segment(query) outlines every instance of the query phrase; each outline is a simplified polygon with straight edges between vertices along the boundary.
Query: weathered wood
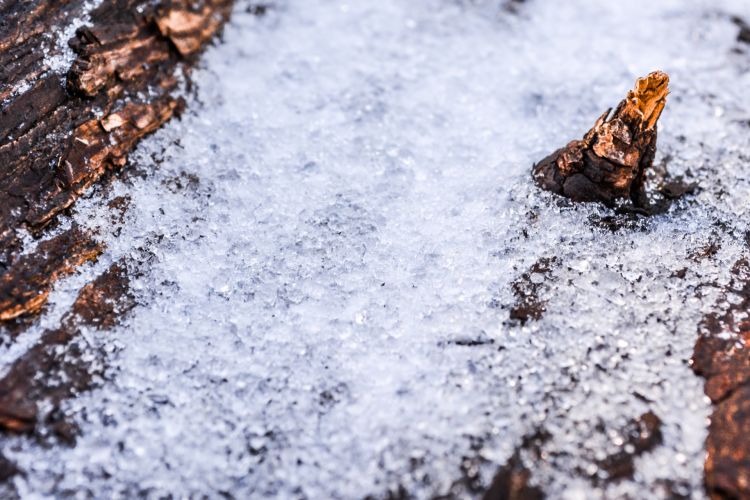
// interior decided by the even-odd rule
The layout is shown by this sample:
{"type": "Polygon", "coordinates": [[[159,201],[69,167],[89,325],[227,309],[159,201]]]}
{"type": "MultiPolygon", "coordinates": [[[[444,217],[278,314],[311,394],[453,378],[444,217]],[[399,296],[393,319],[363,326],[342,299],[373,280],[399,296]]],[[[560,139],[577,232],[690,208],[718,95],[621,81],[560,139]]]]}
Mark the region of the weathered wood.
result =
{"type": "Polygon", "coordinates": [[[0,429],[19,432],[32,432],[47,417],[52,416],[53,422],[46,422],[61,438],[72,440],[71,427],[59,414],[59,406],[63,401],[79,392],[91,387],[93,378],[96,372],[90,359],[80,355],[81,348],[76,343],[84,326],[100,329],[109,329],[116,325],[119,318],[133,308],[135,303],[129,289],[129,282],[124,264],[116,263],[80,291],[76,300],[69,311],[64,316],[58,328],[46,331],[38,342],[11,365],[7,373],[0,381],[0,429]],[[44,404],[52,410],[47,415],[40,415],[40,407],[44,404]]]}
{"type": "Polygon", "coordinates": [[[715,405],[706,442],[705,482],[709,494],[714,498],[750,498],[750,449],[747,437],[750,433],[750,351],[747,346],[750,342],[750,321],[747,316],[750,309],[750,262],[743,258],[733,266],[731,281],[723,290],[715,309],[720,312],[708,314],[699,325],[700,336],[696,344],[692,360],[694,372],[706,378],[705,392],[715,405]]]}
{"type": "Polygon", "coordinates": [[[20,257],[0,278],[0,320],[10,320],[26,313],[38,312],[45,303],[53,282],[60,277],[69,274],[82,263],[96,258],[102,252],[102,246],[93,240],[91,235],[75,227],[59,235],[40,243],[33,253],[20,257]]]}
{"type": "Polygon", "coordinates": [[[64,60],[66,40],[54,43],[75,20],[86,14],[84,0],[15,2],[0,0],[0,269],[4,286],[0,293],[0,321],[38,310],[37,303],[26,301],[27,309],[16,300],[14,280],[21,265],[26,276],[37,275],[34,279],[26,279],[24,286],[35,283],[43,284],[36,295],[40,297],[59,273],[50,272],[57,267],[37,259],[16,263],[23,249],[19,232],[23,228],[37,233],[107,172],[126,164],[128,154],[142,137],[154,131],[179,112],[183,102],[175,95],[181,78],[195,59],[195,55],[220,29],[230,14],[231,0],[166,0],[159,2],[140,0],[105,0],[88,15],[88,23],[77,30],[69,45],[75,56],[64,74],[55,69],[54,61],[64,60]]]}
{"type": "MultiPolygon", "coordinates": [[[[85,27],[78,29],[69,44],[75,57],[65,60],[66,28],[86,14],[84,0],[63,0],[59,2],[0,0],[0,321],[4,322],[12,335],[29,325],[28,316],[42,309],[54,281],[102,253],[102,246],[89,234],[75,227],[49,238],[44,228],[107,172],[126,164],[128,154],[141,138],[155,130],[180,111],[183,102],[175,94],[197,53],[218,31],[229,16],[232,0],[177,1],[105,0],[91,13],[85,27]],[[23,230],[43,238],[34,248],[23,248],[23,230]]],[[[81,328],[109,329],[134,306],[124,265],[120,262],[83,288],[57,328],[45,331],[38,342],[16,360],[0,380],[0,429],[11,432],[53,434],[65,441],[75,440],[75,427],[60,410],[63,400],[91,387],[105,360],[98,351],[84,357],[80,338],[81,328]]],[[[0,484],[20,472],[14,464],[0,460],[0,484]]],[[[126,202],[110,207],[121,213],[128,206],[126,202]]]]}
{"type": "Polygon", "coordinates": [[[541,187],[576,201],[601,201],[611,206],[618,199],[631,200],[636,207],[643,207],[647,205],[644,188],[647,171],[652,168],[656,150],[657,122],[666,103],[669,79],[665,73],[655,72],[638,80],[634,88],[612,113],[609,109],[601,115],[592,129],[580,140],[575,140],[542,160],[533,167],[533,179],[541,187]]]}

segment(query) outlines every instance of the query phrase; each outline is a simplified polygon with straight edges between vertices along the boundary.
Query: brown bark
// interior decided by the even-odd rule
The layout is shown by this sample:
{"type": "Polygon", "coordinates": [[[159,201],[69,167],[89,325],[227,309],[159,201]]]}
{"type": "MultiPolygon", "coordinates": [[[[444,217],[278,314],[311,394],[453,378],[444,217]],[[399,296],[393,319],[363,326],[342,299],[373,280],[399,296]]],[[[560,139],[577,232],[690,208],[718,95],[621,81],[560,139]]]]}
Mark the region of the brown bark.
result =
{"type": "MultiPolygon", "coordinates": [[[[196,55],[220,29],[229,16],[232,0],[159,0],[103,0],[69,42],[74,55],[67,68],[52,59],[63,57],[68,40],[60,39],[66,27],[86,14],[84,0],[62,0],[58,2],[0,0],[0,321],[12,336],[30,325],[29,315],[41,310],[55,281],[101,253],[103,247],[88,233],[74,226],[52,237],[44,228],[105,174],[126,164],[128,155],[140,139],[155,130],[180,111],[183,102],[177,95],[178,83],[196,59],[196,55]],[[24,249],[24,230],[42,240],[24,249]]],[[[106,362],[101,352],[82,343],[81,328],[109,329],[134,305],[123,264],[117,264],[83,288],[58,327],[44,332],[38,342],[16,360],[0,380],[0,428],[6,431],[32,433],[41,437],[51,433],[64,440],[73,441],[76,430],[61,411],[63,400],[91,387],[106,362]]],[[[0,484],[20,471],[0,457],[0,484]]],[[[127,198],[111,206],[121,221],[127,198]]]]}
{"type": "Polygon", "coordinates": [[[33,253],[19,257],[16,261],[0,278],[0,320],[11,320],[23,314],[39,311],[46,301],[52,283],[60,277],[71,273],[76,267],[84,262],[94,259],[101,253],[102,247],[93,240],[89,234],[74,227],[60,235],[40,243],[33,253]]]}
{"type": "Polygon", "coordinates": [[[118,319],[135,305],[129,290],[129,281],[123,264],[114,264],[108,270],[82,289],[72,307],[63,318],[59,327],[45,332],[39,342],[12,364],[8,372],[0,381],[0,427],[6,430],[21,432],[32,432],[44,420],[61,438],[72,440],[72,426],[60,417],[59,406],[66,399],[81,391],[89,388],[96,373],[91,361],[80,355],[83,348],[76,344],[83,326],[101,329],[108,329],[116,325],[118,319]],[[43,402],[53,409],[47,415],[40,415],[40,408],[43,402]]]}
{"type": "Polygon", "coordinates": [[[194,56],[218,31],[229,16],[232,0],[164,0],[155,3],[144,0],[105,0],[89,14],[90,23],[78,30],[69,44],[76,56],[65,75],[55,72],[46,53],[53,57],[61,56],[62,49],[49,40],[84,13],[84,0],[14,2],[0,0],[0,97],[0,270],[4,288],[0,290],[0,321],[37,311],[39,302],[18,300],[17,289],[39,284],[38,290],[24,290],[23,295],[39,298],[60,273],[59,259],[45,262],[41,253],[29,259],[21,258],[21,228],[38,234],[55,216],[75,202],[80,195],[107,172],[125,164],[129,153],[141,138],[157,129],[179,111],[182,102],[176,95],[180,78],[194,60],[194,56]],[[23,268],[24,283],[15,283],[18,268],[23,268]]]}
{"type": "Polygon", "coordinates": [[[634,88],[612,113],[608,110],[600,116],[593,128],[580,140],[575,140],[542,160],[533,167],[533,179],[542,188],[570,198],[575,201],[599,201],[612,206],[617,199],[628,199],[637,207],[644,207],[648,204],[645,195],[645,181],[647,171],[652,168],[656,148],[657,132],[657,122],[665,105],[668,92],[668,76],[661,72],[654,72],[638,80],[634,88]]]}
{"type": "Polygon", "coordinates": [[[706,487],[712,498],[750,498],[750,412],[750,351],[747,346],[750,341],[750,321],[747,317],[750,306],[750,262],[741,258],[732,269],[733,280],[723,290],[717,307],[721,312],[707,315],[700,324],[700,336],[696,344],[692,361],[694,371],[706,378],[705,391],[714,404],[706,446],[705,479],[706,487]]]}

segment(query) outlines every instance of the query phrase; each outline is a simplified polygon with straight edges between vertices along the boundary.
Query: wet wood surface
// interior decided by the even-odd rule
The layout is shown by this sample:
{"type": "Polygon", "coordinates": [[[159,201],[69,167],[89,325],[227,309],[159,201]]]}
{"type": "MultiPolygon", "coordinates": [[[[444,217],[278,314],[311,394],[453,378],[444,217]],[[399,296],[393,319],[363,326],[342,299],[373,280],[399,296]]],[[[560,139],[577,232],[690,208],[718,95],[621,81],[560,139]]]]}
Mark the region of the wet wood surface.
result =
{"type": "Polygon", "coordinates": [[[750,305],[750,262],[742,258],[733,266],[731,283],[721,289],[721,295],[716,305],[717,312],[707,315],[699,327],[699,335],[692,361],[694,371],[706,378],[705,392],[714,404],[706,447],[707,455],[705,467],[707,489],[712,498],[750,498],[750,449],[747,438],[750,432],[750,356],[745,346],[750,342],[750,321],[747,316],[750,305]]]}

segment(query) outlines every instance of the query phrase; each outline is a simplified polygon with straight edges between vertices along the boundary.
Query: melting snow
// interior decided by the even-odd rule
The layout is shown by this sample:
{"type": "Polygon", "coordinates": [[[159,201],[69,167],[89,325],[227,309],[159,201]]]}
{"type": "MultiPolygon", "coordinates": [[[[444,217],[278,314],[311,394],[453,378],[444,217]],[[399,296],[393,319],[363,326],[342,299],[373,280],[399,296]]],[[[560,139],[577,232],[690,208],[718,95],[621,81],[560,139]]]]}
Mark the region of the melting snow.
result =
{"type": "MultiPolygon", "coordinates": [[[[141,144],[131,163],[145,174],[123,180],[78,205],[76,220],[99,230],[110,249],[86,278],[124,254],[146,260],[145,271],[133,280],[141,304],[120,329],[92,338],[113,350],[107,382],[69,404],[84,432],[76,447],[45,449],[23,439],[6,439],[2,451],[29,472],[15,482],[25,497],[77,492],[98,497],[146,495],[317,498],[381,497],[401,486],[420,499],[444,493],[460,478],[462,457],[479,457],[484,485],[525,436],[540,428],[552,435],[532,476],[553,499],[661,495],[656,485],[668,480],[700,499],[708,403],[688,364],[701,315],[712,307],[715,292],[699,283],[726,282],[731,264],[743,251],[750,180],[750,135],[740,122],[750,117],[748,55],[732,53],[736,32],[728,14],[749,14],[745,1],[530,1],[508,14],[494,2],[286,0],[263,17],[251,16],[239,5],[221,43],[206,52],[186,114],[141,144]],[[676,204],[670,213],[612,232],[595,222],[613,214],[598,205],[572,205],[531,186],[531,163],[585,132],[605,108],[617,104],[637,78],[656,68],[672,75],[672,94],[660,125],[659,156],[673,174],[692,174],[704,187],[699,194],[676,204]],[[664,445],[637,460],[635,477],[604,487],[586,479],[598,460],[618,449],[617,430],[650,408],[663,420],[664,445]],[[540,258],[555,256],[544,317],[521,326],[507,319],[515,299],[511,284],[540,258]],[[105,200],[124,194],[133,198],[120,236],[111,234],[105,200]],[[691,259],[690,254],[713,240],[721,246],[715,258],[691,259]],[[687,267],[684,280],[673,274],[687,267]]],[[[81,276],[62,281],[51,297],[54,315],[85,281],[81,276]]]]}

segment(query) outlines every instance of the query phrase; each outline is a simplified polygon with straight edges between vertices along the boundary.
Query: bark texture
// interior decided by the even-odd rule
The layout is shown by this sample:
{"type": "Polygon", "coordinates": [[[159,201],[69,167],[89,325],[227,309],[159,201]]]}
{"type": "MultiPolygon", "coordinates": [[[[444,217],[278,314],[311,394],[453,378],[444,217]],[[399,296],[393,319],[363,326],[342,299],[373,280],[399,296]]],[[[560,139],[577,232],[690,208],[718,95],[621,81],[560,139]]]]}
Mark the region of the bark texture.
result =
{"type": "Polygon", "coordinates": [[[716,308],[720,312],[707,315],[700,324],[700,336],[696,344],[692,361],[694,371],[706,378],[705,391],[714,404],[706,446],[705,479],[706,487],[712,498],[750,498],[750,412],[750,321],[747,316],[750,309],[750,263],[742,258],[732,269],[733,280],[723,290],[716,308]]]}
{"type": "MultiPolygon", "coordinates": [[[[93,235],[75,226],[65,230],[54,225],[55,217],[74,203],[82,193],[108,173],[126,164],[128,156],[139,140],[179,113],[184,102],[175,94],[201,49],[217,34],[229,16],[233,0],[101,0],[92,11],[85,0],[63,0],[59,2],[0,0],[0,323],[10,338],[31,324],[31,317],[43,308],[53,283],[85,262],[97,258],[103,249],[93,235]]],[[[81,331],[108,330],[134,306],[125,265],[121,261],[82,288],[75,302],[57,327],[46,330],[35,344],[15,360],[0,379],[0,430],[73,441],[77,432],[74,425],[67,420],[62,407],[63,401],[93,386],[104,371],[106,359],[102,352],[87,342],[81,331]]],[[[20,470],[0,456],[0,483],[5,483],[20,470]]],[[[127,199],[111,205],[114,221],[127,209],[127,199]]]]}
{"type": "Polygon", "coordinates": [[[80,264],[96,258],[102,251],[101,245],[95,242],[90,234],[75,227],[59,235],[40,243],[33,253],[19,257],[14,263],[0,278],[0,321],[13,319],[25,313],[37,312],[45,303],[52,283],[59,277],[69,274],[80,264]]]}
{"type": "Polygon", "coordinates": [[[580,140],[575,140],[542,160],[533,167],[533,178],[540,187],[576,201],[599,201],[611,205],[618,199],[630,199],[636,207],[647,206],[644,187],[647,172],[652,166],[656,150],[657,122],[666,103],[669,79],[666,74],[658,71],[637,80],[635,87],[612,113],[610,109],[601,115],[592,129],[580,140]]]}
{"type": "Polygon", "coordinates": [[[0,381],[0,427],[6,430],[20,432],[31,432],[45,426],[65,440],[73,440],[75,430],[62,416],[60,405],[65,399],[91,387],[95,375],[100,375],[103,362],[101,354],[84,343],[79,343],[82,328],[87,327],[103,330],[113,327],[121,316],[129,311],[135,304],[129,289],[129,282],[124,265],[117,263],[82,289],[72,307],[63,318],[58,328],[45,331],[40,341],[13,363],[0,381]],[[47,408],[43,413],[41,407],[47,408]]]}
{"type": "Polygon", "coordinates": [[[217,33],[229,16],[232,0],[173,1],[105,0],[88,14],[83,0],[70,0],[52,3],[40,0],[24,2],[0,0],[0,267],[2,287],[0,294],[0,321],[38,310],[50,283],[66,269],[76,264],[75,259],[59,259],[56,252],[38,253],[32,258],[22,258],[21,229],[37,234],[104,174],[126,163],[128,154],[142,137],[154,131],[179,112],[182,102],[174,93],[197,52],[217,33]],[[65,40],[65,29],[87,14],[88,22],[77,30],[71,40],[65,40]],[[73,52],[72,62],[62,71],[55,68],[66,61],[66,43],[73,52]],[[33,296],[33,300],[19,300],[19,295],[33,296]]]}

